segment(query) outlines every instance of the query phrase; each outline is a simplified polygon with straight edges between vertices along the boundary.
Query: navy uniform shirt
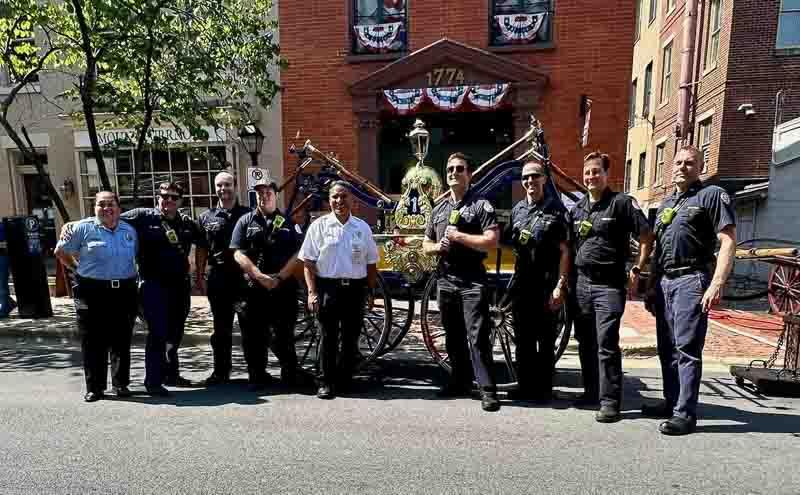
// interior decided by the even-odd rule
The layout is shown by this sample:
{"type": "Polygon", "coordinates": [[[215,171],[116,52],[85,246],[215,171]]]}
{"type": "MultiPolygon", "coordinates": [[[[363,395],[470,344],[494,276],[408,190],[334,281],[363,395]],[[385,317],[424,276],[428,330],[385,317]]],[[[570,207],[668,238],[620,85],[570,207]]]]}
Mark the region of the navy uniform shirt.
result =
{"type": "MultiPolygon", "coordinates": [[[[426,237],[434,242],[438,242],[444,237],[446,229],[450,224],[451,214],[454,210],[459,212],[457,221],[455,225],[460,232],[473,235],[481,235],[487,230],[498,227],[495,211],[490,202],[484,199],[471,196],[468,191],[466,196],[459,203],[454,202],[451,195],[433,209],[430,220],[426,229],[426,237]]],[[[459,243],[451,242],[448,251],[439,255],[439,267],[441,275],[453,277],[466,281],[479,281],[485,279],[485,269],[482,263],[488,253],[471,248],[459,243]]]]}
{"type": "Polygon", "coordinates": [[[630,238],[632,234],[637,238],[651,231],[648,221],[635,199],[625,194],[606,189],[601,199],[591,205],[588,194],[577,203],[572,211],[573,238],[576,246],[575,266],[580,267],[616,267],[624,271],[626,261],[630,252],[630,238]],[[583,221],[589,221],[592,226],[587,236],[580,236],[580,226],[583,221]]]}
{"type": "Polygon", "coordinates": [[[237,202],[230,210],[217,207],[205,211],[198,219],[198,223],[206,238],[209,250],[208,262],[211,267],[217,267],[235,272],[239,268],[233,257],[233,252],[230,248],[231,241],[234,228],[240,218],[253,210],[249,208],[242,206],[237,202]]]}
{"type": "Polygon", "coordinates": [[[136,277],[137,232],[132,226],[124,222],[119,222],[114,230],[107,228],[97,217],[89,217],[69,225],[64,235],[58,242],[57,247],[61,247],[65,253],[72,255],[79,254],[77,273],[80,277],[98,280],[124,280],[136,277]]]}
{"type": "Polygon", "coordinates": [[[136,230],[139,237],[140,246],[138,259],[140,276],[144,280],[157,280],[163,282],[175,283],[184,282],[189,272],[188,254],[193,243],[199,248],[207,247],[206,240],[196,222],[186,215],[180,213],[172,220],[167,220],[161,213],[159,209],[153,208],[137,208],[123,213],[121,219],[133,226],[136,230]],[[177,243],[172,243],[168,237],[168,230],[173,231],[177,237],[177,243]]]}
{"type": "Polygon", "coordinates": [[[683,195],[676,191],[664,200],[659,208],[656,220],[657,246],[654,258],[659,270],[689,267],[702,267],[714,261],[714,253],[717,241],[716,234],[728,226],[735,225],[735,212],[731,199],[724,189],[717,186],[703,184],[697,180],[683,195]],[[675,209],[676,213],[669,224],[664,224],[661,217],[664,209],[669,207],[675,209]]]}
{"type": "Polygon", "coordinates": [[[549,197],[545,197],[537,203],[529,204],[526,197],[513,207],[509,223],[504,230],[503,243],[513,246],[516,257],[515,271],[519,276],[518,281],[524,285],[541,286],[543,280],[554,287],[558,274],[561,253],[560,243],[569,239],[569,223],[566,210],[561,203],[549,197]]]}
{"type": "Polygon", "coordinates": [[[234,228],[230,245],[231,249],[244,251],[244,253],[258,268],[264,274],[277,274],[299,250],[302,239],[301,231],[288,217],[278,210],[266,216],[257,209],[241,217],[234,228]]]}

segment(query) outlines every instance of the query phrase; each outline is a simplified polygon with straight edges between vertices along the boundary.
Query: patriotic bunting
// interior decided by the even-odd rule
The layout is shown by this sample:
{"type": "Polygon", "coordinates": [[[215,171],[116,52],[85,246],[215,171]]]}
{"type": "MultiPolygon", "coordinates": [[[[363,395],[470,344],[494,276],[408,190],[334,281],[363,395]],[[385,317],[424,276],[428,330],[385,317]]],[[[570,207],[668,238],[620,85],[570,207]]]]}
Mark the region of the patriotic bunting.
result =
{"type": "Polygon", "coordinates": [[[470,86],[466,85],[459,86],[412,89],[392,89],[383,91],[386,100],[396,112],[402,115],[413,113],[426,101],[430,101],[438,110],[449,111],[455,111],[464,107],[466,101],[479,110],[492,110],[498,108],[506,98],[510,85],[506,83],[470,86]]]}
{"type": "Polygon", "coordinates": [[[545,20],[547,13],[540,13],[538,14],[520,14],[496,15],[495,19],[505,40],[512,43],[523,43],[528,42],[534,39],[545,20]]]}
{"type": "Polygon", "coordinates": [[[402,22],[395,22],[391,23],[370,25],[355,25],[354,29],[359,43],[371,50],[376,52],[391,49],[399,34],[402,26],[402,22]]]}

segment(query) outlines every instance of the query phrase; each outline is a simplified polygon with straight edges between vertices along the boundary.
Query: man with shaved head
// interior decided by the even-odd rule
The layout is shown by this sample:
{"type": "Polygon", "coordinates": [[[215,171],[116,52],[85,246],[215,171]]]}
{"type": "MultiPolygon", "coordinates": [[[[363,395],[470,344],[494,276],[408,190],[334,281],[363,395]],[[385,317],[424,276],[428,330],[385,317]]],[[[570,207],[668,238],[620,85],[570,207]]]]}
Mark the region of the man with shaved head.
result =
{"type": "MultiPolygon", "coordinates": [[[[205,381],[206,385],[215,385],[227,383],[230,377],[231,365],[232,332],[234,313],[234,307],[243,289],[243,275],[233,256],[233,251],[229,247],[234,227],[241,216],[251,212],[249,208],[240,205],[237,198],[235,177],[227,170],[217,174],[214,180],[215,189],[218,199],[218,204],[201,215],[198,222],[209,244],[209,255],[208,262],[210,269],[208,276],[207,294],[213,317],[214,330],[211,339],[214,361],[214,371],[205,381]]],[[[202,291],[204,284],[205,264],[197,266],[197,275],[196,285],[202,291]]]]}

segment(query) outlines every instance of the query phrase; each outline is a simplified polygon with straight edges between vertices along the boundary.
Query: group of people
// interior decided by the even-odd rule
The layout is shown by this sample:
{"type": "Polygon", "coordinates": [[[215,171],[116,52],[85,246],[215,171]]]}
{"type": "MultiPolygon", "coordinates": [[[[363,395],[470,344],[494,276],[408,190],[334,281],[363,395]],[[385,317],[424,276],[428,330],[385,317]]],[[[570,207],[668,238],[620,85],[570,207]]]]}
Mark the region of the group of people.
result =
{"type": "MultiPolygon", "coordinates": [[[[521,169],[525,197],[514,206],[508,224],[501,230],[493,205],[470,189],[473,163],[462,153],[451,154],[445,167],[449,196],[434,208],[425,232],[423,251],[437,257],[438,301],[452,373],[438,394],[446,397],[469,396],[477,382],[483,410],[496,411],[501,407],[493,374],[485,257],[501,243],[513,247],[517,260],[511,290],[519,387],[509,398],[545,403],[552,400],[557,316],[564,304],[572,305],[584,388],[578,405],[596,408],[597,422],[618,422],[622,405],[622,362],[618,335],[628,293],[639,293],[640,273],[647,270],[646,306],[657,318],[658,348],[664,384],[664,402],[642,408],[643,414],[666,419],[658,429],[669,436],[691,433],[695,426],[708,309],[720,301],[722,288],[732,268],[735,245],[735,219],[730,198],[722,188],[701,183],[702,152],[687,145],[679,150],[673,162],[674,192],[661,203],[653,229],[634,198],[608,188],[610,157],[598,152],[585,156],[582,179],[589,193],[568,212],[552,185],[545,163],[529,159],[521,169]],[[630,269],[631,238],[638,240],[638,255],[630,269]]],[[[292,386],[298,379],[293,333],[300,264],[308,293],[307,305],[321,323],[317,396],[327,400],[349,386],[357,360],[357,346],[364,310],[377,279],[378,250],[368,224],[353,215],[350,184],[337,180],[328,187],[331,212],[313,221],[305,235],[277,205],[277,184],[267,176],[254,185],[259,205],[252,211],[236,202],[234,176],[224,171],[215,177],[218,206],[203,213],[197,222],[178,212],[183,192],[179,184],[160,184],[157,208],[132,210],[121,214],[117,196],[109,190],[97,193],[94,217],[65,226],[55,254],[76,273],[74,295],[82,344],[88,403],[103,398],[107,380],[107,355],[111,355],[112,387],[117,396],[128,396],[131,334],[139,300],[148,326],[145,387],[151,395],[168,395],[166,387],[191,385],[179,374],[178,350],[189,309],[189,251],[195,245],[196,286],[207,293],[213,315],[214,372],[204,382],[211,386],[230,381],[233,318],[238,314],[250,386],[259,390],[274,380],[266,370],[267,349],[271,347],[281,366],[281,382],[292,386]],[[210,264],[207,285],[203,275],[210,264]]]]}

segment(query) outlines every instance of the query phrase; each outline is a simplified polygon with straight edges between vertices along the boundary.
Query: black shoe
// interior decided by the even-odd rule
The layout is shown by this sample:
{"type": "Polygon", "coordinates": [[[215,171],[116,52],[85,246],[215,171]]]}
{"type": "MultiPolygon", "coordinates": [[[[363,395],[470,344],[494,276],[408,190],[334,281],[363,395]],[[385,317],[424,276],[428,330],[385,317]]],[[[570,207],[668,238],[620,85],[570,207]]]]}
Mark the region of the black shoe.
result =
{"type": "Polygon", "coordinates": [[[321,399],[333,399],[334,395],[332,389],[329,385],[320,385],[317,392],[317,397],[321,399]]]}
{"type": "Polygon", "coordinates": [[[575,399],[572,403],[573,407],[578,408],[594,408],[600,405],[598,396],[584,394],[575,399]]]}
{"type": "Polygon", "coordinates": [[[621,420],[621,415],[618,408],[614,406],[610,405],[602,405],[595,415],[595,421],[602,423],[612,423],[617,422],[621,420]]]}
{"type": "Polygon", "coordinates": [[[128,387],[113,387],[113,390],[116,396],[120,398],[125,398],[130,397],[132,396],[132,392],[130,391],[128,387]]]}
{"type": "Polygon", "coordinates": [[[152,396],[159,397],[167,397],[171,394],[165,387],[158,385],[160,386],[146,386],[147,393],[152,396]]]}
{"type": "Polygon", "coordinates": [[[181,376],[177,376],[175,377],[170,377],[164,381],[164,385],[174,387],[192,387],[193,383],[189,380],[181,376]]]}
{"type": "Polygon", "coordinates": [[[674,416],[659,425],[659,430],[662,434],[670,436],[678,436],[685,435],[695,432],[696,420],[693,418],[689,419],[677,416],[674,416]]]}
{"type": "Polygon", "coordinates": [[[471,396],[471,388],[467,386],[453,383],[449,383],[437,390],[436,396],[440,398],[452,398],[467,397],[471,396]]]}
{"type": "Polygon", "coordinates": [[[497,397],[496,392],[481,392],[481,406],[484,411],[489,412],[494,412],[500,410],[500,403],[497,397]]]}
{"type": "Polygon", "coordinates": [[[647,417],[656,418],[662,418],[667,419],[673,417],[673,408],[669,406],[666,402],[661,402],[656,405],[642,405],[641,410],[642,415],[647,417]]]}
{"type": "Polygon", "coordinates": [[[228,375],[220,374],[213,372],[204,382],[205,386],[213,386],[226,384],[230,382],[230,378],[228,375]]]}
{"type": "Polygon", "coordinates": [[[88,403],[93,402],[95,402],[100,400],[105,396],[101,393],[95,392],[87,392],[84,397],[84,401],[88,403]]]}

